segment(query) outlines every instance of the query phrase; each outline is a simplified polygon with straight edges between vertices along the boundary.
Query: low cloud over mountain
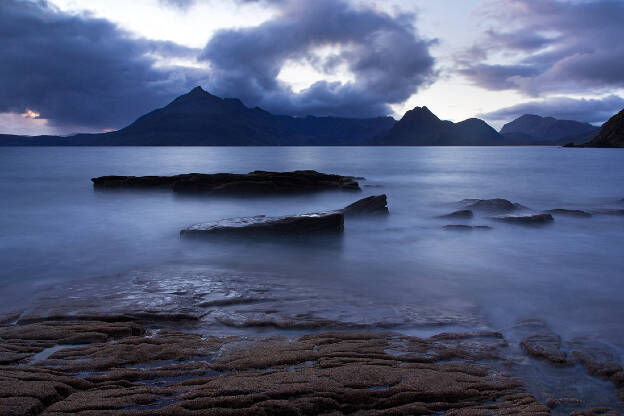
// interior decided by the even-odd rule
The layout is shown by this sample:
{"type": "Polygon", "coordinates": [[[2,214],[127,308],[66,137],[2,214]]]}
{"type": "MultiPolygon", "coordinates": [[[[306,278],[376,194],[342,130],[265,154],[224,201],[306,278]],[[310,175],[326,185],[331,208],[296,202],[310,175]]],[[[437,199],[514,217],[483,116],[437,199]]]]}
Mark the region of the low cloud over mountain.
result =
{"type": "Polygon", "coordinates": [[[357,8],[343,0],[321,0],[313,2],[285,1],[279,2],[279,13],[272,19],[254,27],[218,31],[208,43],[199,58],[211,64],[209,89],[223,96],[237,96],[247,103],[261,106],[275,113],[330,115],[364,117],[390,114],[389,104],[402,102],[434,77],[434,60],[429,51],[432,42],[419,36],[414,25],[415,15],[394,16],[369,8],[357,8]],[[320,72],[329,73],[345,70],[353,79],[342,82],[319,81],[300,92],[295,92],[278,78],[281,69],[290,60],[307,63],[320,72]],[[330,52],[318,55],[319,48],[328,48],[330,52]]]}

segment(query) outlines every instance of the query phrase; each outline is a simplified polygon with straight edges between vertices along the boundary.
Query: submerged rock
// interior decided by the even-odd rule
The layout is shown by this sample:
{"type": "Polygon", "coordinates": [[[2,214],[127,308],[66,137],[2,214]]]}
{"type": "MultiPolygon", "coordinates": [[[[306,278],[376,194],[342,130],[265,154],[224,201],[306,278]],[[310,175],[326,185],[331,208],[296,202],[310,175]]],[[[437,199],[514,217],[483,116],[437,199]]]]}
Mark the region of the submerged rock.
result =
{"type": "Polygon", "coordinates": [[[513,216],[493,217],[494,220],[504,222],[515,224],[524,225],[541,225],[553,222],[555,220],[551,214],[537,214],[535,215],[517,216],[513,216]]]}
{"type": "Polygon", "coordinates": [[[252,217],[245,217],[226,219],[214,222],[197,224],[180,231],[180,237],[197,237],[216,234],[245,235],[303,235],[323,233],[341,233],[344,229],[344,214],[336,212],[329,213],[307,214],[293,216],[275,217],[267,217],[263,215],[252,217]]]}
{"type": "Polygon", "coordinates": [[[461,210],[455,211],[449,214],[439,216],[438,218],[449,218],[468,219],[473,217],[474,216],[473,211],[465,209],[466,210],[461,210]]]}
{"type": "Polygon", "coordinates": [[[384,193],[383,195],[372,196],[364,198],[349,205],[340,211],[345,215],[348,216],[354,215],[373,214],[386,214],[389,212],[387,206],[387,197],[384,193]]]}
{"type": "Polygon", "coordinates": [[[549,210],[546,210],[545,213],[559,215],[563,215],[581,217],[589,217],[593,216],[589,213],[585,211],[580,210],[560,209],[553,209],[549,210]]]}
{"type": "Polygon", "coordinates": [[[489,226],[473,226],[457,224],[452,224],[454,225],[447,225],[443,227],[444,230],[453,231],[464,231],[483,230],[490,230],[493,228],[489,226]]]}
{"type": "Polygon", "coordinates": [[[602,209],[604,210],[598,210],[593,212],[596,214],[609,215],[613,215],[620,216],[624,215],[624,209],[602,209]]]}
{"type": "Polygon", "coordinates": [[[171,176],[104,176],[91,179],[95,189],[171,189],[176,192],[185,193],[236,194],[242,195],[251,194],[283,194],[303,192],[310,192],[333,189],[360,190],[359,184],[354,177],[320,173],[312,170],[301,170],[289,172],[278,172],[256,171],[245,174],[234,174],[228,173],[206,174],[194,173],[171,176]]]}
{"type": "Polygon", "coordinates": [[[467,208],[475,210],[488,211],[493,211],[508,212],[520,209],[525,209],[525,207],[520,204],[512,202],[508,200],[499,198],[493,199],[466,199],[461,201],[465,206],[467,208]]]}
{"type": "Polygon", "coordinates": [[[566,352],[561,350],[562,342],[559,336],[551,332],[548,332],[531,335],[524,339],[520,344],[521,346],[529,355],[546,360],[555,365],[571,365],[568,360],[566,352]]]}

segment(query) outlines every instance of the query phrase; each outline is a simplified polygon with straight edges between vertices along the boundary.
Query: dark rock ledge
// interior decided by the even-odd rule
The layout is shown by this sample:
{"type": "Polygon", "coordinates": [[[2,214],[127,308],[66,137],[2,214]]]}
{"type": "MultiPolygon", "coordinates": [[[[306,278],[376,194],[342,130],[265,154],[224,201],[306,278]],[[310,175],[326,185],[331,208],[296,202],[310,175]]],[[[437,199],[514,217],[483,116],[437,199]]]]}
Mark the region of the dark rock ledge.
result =
{"type": "Polygon", "coordinates": [[[233,195],[264,194],[283,194],[320,191],[333,189],[354,190],[360,190],[359,184],[354,177],[320,173],[312,170],[300,170],[289,172],[278,172],[256,171],[245,174],[219,173],[215,174],[206,174],[194,173],[171,176],[104,176],[91,179],[95,189],[101,190],[108,189],[171,189],[176,192],[183,193],[201,193],[233,195]]]}
{"type": "Polygon", "coordinates": [[[546,213],[554,215],[561,215],[579,217],[590,217],[593,215],[588,212],[582,210],[578,210],[564,209],[558,208],[560,209],[552,209],[544,211],[546,213]]]}
{"type": "Polygon", "coordinates": [[[490,366],[493,361],[500,361],[499,352],[506,344],[498,333],[443,334],[428,339],[375,331],[315,333],[290,340],[279,338],[257,339],[209,336],[162,328],[146,328],[142,322],[72,321],[67,320],[0,327],[0,336],[4,360],[0,372],[0,415],[130,415],[143,414],[176,415],[358,414],[377,415],[385,414],[402,415],[427,414],[465,415],[490,414],[547,415],[550,410],[525,391],[520,381],[490,366]],[[63,345],[69,342],[81,345],[63,345]]]}
{"type": "Polygon", "coordinates": [[[475,230],[482,231],[491,230],[492,228],[493,227],[481,225],[475,226],[474,226],[459,224],[453,224],[449,225],[445,225],[442,229],[449,231],[471,231],[475,230]]]}
{"type": "Polygon", "coordinates": [[[262,215],[251,217],[240,217],[193,225],[180,231],[180,237],[199,237],[215,235],[306,235],[328,233],[341,233],[344,229],[344,217],[371,214],[388,214],[386,195],[378,195],[362,199],[340,210],[334,211],[277,217],[269,217],[262,215]]]}
{"type": "Polygon", "coordinates": [[[530,226],[539,226],[554,222],[553,216],[549,214],[537,214],[535,215],[513,216],[509,216],[493,217],[492,219],[497,221],[509,223],[514,224],[530,226]]]}

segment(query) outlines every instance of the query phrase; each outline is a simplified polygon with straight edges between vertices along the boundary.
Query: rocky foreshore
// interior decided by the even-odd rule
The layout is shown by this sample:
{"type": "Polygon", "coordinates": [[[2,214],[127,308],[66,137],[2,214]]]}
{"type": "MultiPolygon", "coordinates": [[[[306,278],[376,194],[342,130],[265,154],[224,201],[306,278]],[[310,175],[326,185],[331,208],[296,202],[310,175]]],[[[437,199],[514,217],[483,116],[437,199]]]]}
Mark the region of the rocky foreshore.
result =
{"type": "Polygon", "coordinates": [[[247,174],[220,173],[212,174],[193,173],[170,176],[104,176],[91,179],[94,188],[99,190],[122,189],[169,189],[179,193],[221,194],[228,195],[271,194],[287,194],[339,189],[348,190],[361,190],[355,177],[321,173],[311,170],[299,170],[290,172],[278,172],[254,171],[247,174]]]}
{"type": "Polygon", "coordinates": [[[431,414],[463,415],[494,414],[546,415],[550,410],[527,393],[521,381],[497,370],[490,363],[500,359],[500,350],[506,343],[499,333],[442,334],[429,338],[420,338],[385,332],[331,332],[310,334],[293,339],[278,337],[255,339],[243,337],[213,337],[162,327],[147,326],[144,322],[94,316],[87,320],[58,319],[3,325],[0,329],[2,344],[0,356],[0,415],[102,415],[157,414],[161,415],[384,414],[402,415],[431,414]]]}
{"type": "MultiPolygon", "coordinates": [[[[554,408],[557,414],[590,415],[616,415],[618,411],[607,407],[590,407],[581,399],[570,397],[537,397],[529,393],[523,381],[514,374],[514,360],[509,358],[510,344],[501,333],[488,331],[444,333],[425,338],[384,331],[351,331],[314,333],[290,338],[277,336],[254,338],[239,336],[213,336],[194,332],[191,327],[181,331],[170,315],[147,315],[143,318],[137,316],[93,314],[78,316],[57,316],[23,319],[7,316],[0,328],[0,415],[130,415],[143,414],[166,415],[292,415],[343,414],[389,415],[434,414],[457,415],[549,415],[554,408]]],[[[592,375],[610,381],[624,400],[624,372],[616,357],[600,346],[586,340],[573,340],[565,343],[540,320],[519,323],[517,331],[529,331],[520,344],[526,355],[552,364],[553,369],[579,364],[592,375]]]]}

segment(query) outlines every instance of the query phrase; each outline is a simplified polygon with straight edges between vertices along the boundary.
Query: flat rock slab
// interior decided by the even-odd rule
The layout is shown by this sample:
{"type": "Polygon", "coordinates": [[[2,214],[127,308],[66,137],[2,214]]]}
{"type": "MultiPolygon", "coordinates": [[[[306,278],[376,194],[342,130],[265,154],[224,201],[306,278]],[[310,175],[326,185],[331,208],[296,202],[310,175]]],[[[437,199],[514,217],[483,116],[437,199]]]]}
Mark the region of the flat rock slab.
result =
{"type": "Polygon", "coordinates": [[[514,224],[532,226],[542,225],[554,222],[553,216],[549,214],[535,214],[537,215],[515,216],[511,216],[493,217],[494,220],[514,224]]]}
{"type": "Polygon", "coordinates": [[[562,215],[578,217],[590,217],[593,215],[585,211],[580,210],[562,209],[552,209],[550,210],[543,211],[546,213],[556,215],[562,215]]]}
{"type": "Polygon", "coordinates": [[[196,224],[180,231],[181,237],[195,237],[215,235],[305,235],[325,233],[341,233],[344,229],[344,217],[377,214],[388,214],[386,194],[376,196],[371,196],[360,200],[340,210],[316,213],[303,214],[291,216],[271,217],[263,215],[225,219],[219,221],[196,224]]]}
{"type": "Polygon", "coordinates": [[[318,191],[335,189],[354,190],[360,190],[359,184],[354,177],[320,173],[312,170],[302,170],[289,172],[278,172],[256,171],[245,174],[222,173],[212,174],[191,173],[172,176],[104,176],[91,179],[95,189],[171,189],[176,192],[183,193],[201,193],[233,195],[264,194],[283,194],[318,191]]]}
{"type": "Polygon", "coordinates": [[[220,220],[220,221],[198,224],[192,226],[180,231],[180,237],[197,237],[213,235],[301,235],[324,233],[341,233],[344,229],[344,214],[333,212],[331,213],[307,214],[294,216],[278,217],[267,217],[263,215],[251,217],[243,217],[220,220]]]}
{"type": "Polygon", "coordinates": [[[489,226],[474,226],[458,224],[450,224],[452,225],[447,225],[443,227],[444,230],[451,231],[474,231],[472,230],[483,231],[490,230],[493,228],[489,226]]]}

